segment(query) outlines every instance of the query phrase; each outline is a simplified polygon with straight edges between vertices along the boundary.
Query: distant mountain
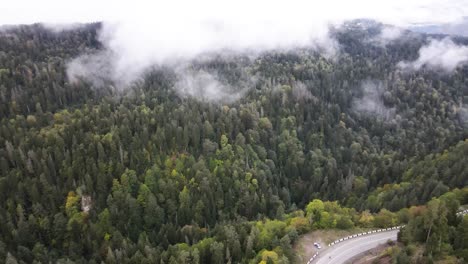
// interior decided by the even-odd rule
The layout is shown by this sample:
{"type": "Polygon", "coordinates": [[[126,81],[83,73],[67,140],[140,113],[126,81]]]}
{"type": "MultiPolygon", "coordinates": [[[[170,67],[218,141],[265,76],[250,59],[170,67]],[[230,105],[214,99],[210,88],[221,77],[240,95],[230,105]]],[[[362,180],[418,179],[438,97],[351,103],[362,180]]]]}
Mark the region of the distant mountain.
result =
{"type": "Polygon", "coordinates": [[[368,40],[374,41],[378,38],[390,38],[395,39],[404,36],[405,38],[412,37],[416,37],[421,34],[419,34],[403,28],[388,24],[385,24],[375,20],[369,19],[356,19],[347,21],[342,24],[336,29],[332,30],[332,34],[338,32],[342,33],[351,34],[358,37],[360,41],[368,40]]]}
{"type": "Polygon", "coordinates": [[[455,35],[468,36],[468,16],[459,21],[455,23],[446,23],[438,24],[428,23],[418,24],[414,24],[408,27],[409,30],[416,32],[432,34],[442,34],[455,35]]]}
{"type": "Polygon", "coordinates": [[[354,31],[366,31],[371,34],[376,34],[380,33],[380,32],[385,25],[375,20],[369,19],[353,19],[355,20],[350,20],[343,23],[340,27],[341,30],[354,31]]]}

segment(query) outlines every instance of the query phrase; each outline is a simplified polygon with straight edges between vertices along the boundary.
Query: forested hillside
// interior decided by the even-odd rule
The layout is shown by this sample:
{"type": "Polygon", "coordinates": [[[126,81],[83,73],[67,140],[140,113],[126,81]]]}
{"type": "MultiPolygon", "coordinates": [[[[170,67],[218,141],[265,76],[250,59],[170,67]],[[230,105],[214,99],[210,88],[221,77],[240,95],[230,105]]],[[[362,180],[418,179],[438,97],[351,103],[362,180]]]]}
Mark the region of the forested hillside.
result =
{"type": "MultiPolygon", "coordinates": [[[[383,44],[375,40],[382,27],[378,24],[364,27],[351,23],[331,32],[341,48],[336,56],[325,56],[317,49],[278,50],[251,54],[211,54],[190,61],[183,75],[209,74],[229,88],[226,96],[217,100],[218,93],[186,92],[179,70],[169,67],[154,67],[130,87],[123,90],[107,79],[99,86],[83,77],[73,81],[67,78],[67,65],[75,57],[103,49],[96,35],[101,25],[97,23],[61,32],[51,31],[40,25],[22,26],[0,29],[0,259],[10,263],[70,263],[252,263],[271,258],[280,263],[288,263],[294,259],[290,247],[298,235],[313,228],[325,228],[307,207],[312,200],[338,201],[348,208],[327,204],[336,215],[334,227],[347,228],[358,224],[363,214],[384,214],[414,205],[420,205],[455,188],[468,186],[468,66],[460,66],[450,73],[427,67],[416,70],[406,70],[397,66],[400,61],[410,61],[418,58],[418,50],[432,39],[441,37],[406,32],[396,40],[383,44]]],[[[457,38],[456,43],[467,44],[468,39],[457,38]]],[[[206,77],[200,82],[202,86],[211,79],[206,77]]]]}

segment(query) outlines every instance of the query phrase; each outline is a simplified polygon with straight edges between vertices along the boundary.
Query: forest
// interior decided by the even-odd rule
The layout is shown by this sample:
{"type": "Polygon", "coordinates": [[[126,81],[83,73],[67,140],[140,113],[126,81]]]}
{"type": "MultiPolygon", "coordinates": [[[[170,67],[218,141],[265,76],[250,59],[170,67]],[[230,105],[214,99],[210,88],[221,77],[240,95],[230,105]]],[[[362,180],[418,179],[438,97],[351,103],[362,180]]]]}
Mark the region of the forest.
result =
{"type": "MultiPolygon", "coordinates": [[[[340,54],[330,58],[314,48],[264,51],[258,54],[211,54],[189,61],[182,74],[193,79],[181,81],[180,70],[169,67],[154,67],[127,89],[121,89],[110,80],[100,78],[100,85],[84,77],[71,81],[67,74],[68,62],[82,54],[91,54],[104,49],[98,38],[101,23],[93,23],[69,30],[54,32],[39,24],[9,27],[0,31],[0,262],[15,263],[296,263],[292,246],[299,236],[312,230],[384,227],[407,224],[400,234],[402,247],[393,254],[395,263],[428,263],[449,258],[458,261],[468,261],[468,219],[455,216],[459,206],[468,203],[468,66],[462,64],[449,74],[427,66],[414,71],[398,67],[398,62],[415,60],[421,47],[442,36],[405,31],[401,37],[384,45],[373,41],[382,29],[382,24],[371,24],[365,27],[350,23],[330,33],[340,46],[340,54]],[[225,87],[220,98],[203,89],[213,76],[225,87]],[[419,246],[425,251],[421,256],[414,253],[419,246]],[[186,86],[193,84],[196,90],[187,92],[186,86]]],[[[453,42],[468,46],[468,38],[456,37],[453,42]]]]}

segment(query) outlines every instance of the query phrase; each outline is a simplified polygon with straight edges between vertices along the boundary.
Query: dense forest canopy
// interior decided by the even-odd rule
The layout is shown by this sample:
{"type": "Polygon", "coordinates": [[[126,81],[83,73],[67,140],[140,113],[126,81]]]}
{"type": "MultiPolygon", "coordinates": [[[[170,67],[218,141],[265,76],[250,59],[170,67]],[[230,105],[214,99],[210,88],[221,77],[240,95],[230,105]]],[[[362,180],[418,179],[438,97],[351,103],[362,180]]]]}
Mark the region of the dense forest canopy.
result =
{"type": "MultiPolygon", "coordinates": [[[[91,54],[105,54],[98,38],[100,22],[54,33],[39,24],[0,29],[0,235],[0,259],[10,263],[52,262],[99,263],[244,263],[272,260],[286,264],[294,259],[291,245],[299,234],[314,228],[348,228],[354,226],[389,226],[403,220],[395,212],[407,207],[424,204],[454,189],[468,186],[468,66],[461,64],[449,71],[426,64],[411,68],[401,66],[420,59],[420,50],[436,40],[448,42],[443,35],[428,35],[404,31],[398,38],[384,41],[380,38],[384,25],[367,21],[352,21],[330,32],[340,51],[331,57],[314,48],[237,53],[210,53],[176,65],[154,66],[139,79],[124,88],[108,76],[108,61],[99,59],[99,70],[70,78],[70,69],[77,71],[94,62],[91,54]],[[322,221],[322,211],[334,221],[322,221]],[[375,214],[376,221],[359,221],[375,214]]],[[[451,39],[449,45],[468,45],[468,38],[459,37],[451,39]]],[[[459,203],[468,202],[460,194],[459,203]]]]}

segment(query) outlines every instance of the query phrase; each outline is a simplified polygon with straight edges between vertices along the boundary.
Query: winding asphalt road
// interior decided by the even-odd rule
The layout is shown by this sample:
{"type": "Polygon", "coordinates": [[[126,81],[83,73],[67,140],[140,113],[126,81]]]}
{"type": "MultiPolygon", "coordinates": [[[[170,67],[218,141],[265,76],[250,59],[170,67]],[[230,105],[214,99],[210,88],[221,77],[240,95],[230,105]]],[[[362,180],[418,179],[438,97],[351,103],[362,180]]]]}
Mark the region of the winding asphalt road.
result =
{"type": "Polygon", "coordinates": [[[393,230],[367,235],[341,242],[335,245],[320,252],[320,255],[311,263],[318,264],[340,264],[344,263],[353,257],[357,255],[365,252],[380,245],[385,243],[389,240],[396,241],[399,230],[393,230]]]}
{"type": "MultiPolygon", "coordinates": [[[[312,261],[311,264],[342,264],[354,257],[369,250],[378,246],[385,243],[390,240],[395,241],[397,240],[397,235],[400,229],[393,229],[395,230],[385,231],[368,235],[359,236],[359,237],[350,239],[336,244],[331,247],[321,250],[319,256],[312,261]]],[[[468,208],[457,213],[460,216],[468,214],[468,208]]]]}

